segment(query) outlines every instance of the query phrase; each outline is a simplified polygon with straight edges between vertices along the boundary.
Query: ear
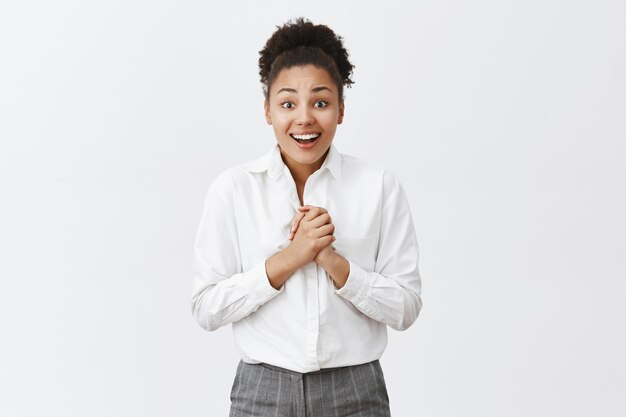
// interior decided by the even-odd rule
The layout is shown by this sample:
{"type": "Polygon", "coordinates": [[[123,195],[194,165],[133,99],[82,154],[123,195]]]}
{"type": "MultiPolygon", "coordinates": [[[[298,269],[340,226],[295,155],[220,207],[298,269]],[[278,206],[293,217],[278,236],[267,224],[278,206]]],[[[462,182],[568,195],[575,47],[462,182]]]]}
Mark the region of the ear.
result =
{"type": "Polygon", "coordinates": [[[339,106],[339,114],[337,124],[341,124],[343,121],[345,107],[344,104],[344,100],[342,99],[339,106]]]}
{"type": "Polygon", "coordinates": [[[268,125],[270,125],[272,124],[269,110],[269,104],[268,99],[265,99],[264,102],[264,108],[265,118],[268,125]]]}

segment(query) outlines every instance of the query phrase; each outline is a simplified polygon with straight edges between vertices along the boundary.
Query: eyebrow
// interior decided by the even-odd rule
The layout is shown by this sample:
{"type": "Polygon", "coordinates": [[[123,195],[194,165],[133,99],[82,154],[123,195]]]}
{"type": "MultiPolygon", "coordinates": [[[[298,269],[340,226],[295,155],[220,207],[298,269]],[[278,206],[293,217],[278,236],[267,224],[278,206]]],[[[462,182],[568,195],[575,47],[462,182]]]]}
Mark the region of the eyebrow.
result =
{"type": "MultiPolygon", "coordinates": [[[[316,93],[320,91],[326,90],[330,92],[332,92],[328,87],[324,86],[319,86],[312,89],[311,88],[311,92],[316,93]]],[[[280,94],[282,92],[286,92],[297,93],[297,90],[290,88],[285,87],[278,90],[276,94],[280,94]]]]}

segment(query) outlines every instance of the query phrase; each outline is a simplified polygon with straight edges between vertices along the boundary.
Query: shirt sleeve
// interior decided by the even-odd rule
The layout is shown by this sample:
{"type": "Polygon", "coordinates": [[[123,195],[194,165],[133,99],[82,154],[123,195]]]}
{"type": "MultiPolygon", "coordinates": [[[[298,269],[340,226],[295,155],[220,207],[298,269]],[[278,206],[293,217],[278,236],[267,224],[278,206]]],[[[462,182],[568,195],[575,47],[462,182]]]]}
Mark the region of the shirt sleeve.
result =
{"type": "Polygon", "coordinates": [[[349,301],[361,312],[371,318],[387,325],[396,330],[404,330],[411,326],[417,318],[422,307],[421,292],[421,279],[418,268],[418,246],[413,222],[408,202],[403,187],[397,178],[386,170],[383,176],[383,200],[377,258],[373,272],[366,271],[348,258],[350,269],[347,281],[341,289],[332,289],[338,295],[349,301]]]}
{"type": "Polygon", "coordinates": [[[271,286],[265,268],[265,260],[242,272],[242,267],[233,202],[234,183],[231,176],[225,171],[210,184],[205,199],[201,218],[194,245],[193,282],[191,305],[192,314],[201,327],[208,331],[215,330],[220,327],[239,320],[254,312],[262,305],[284,291],[284,284],[277,290],[271,286]]]}

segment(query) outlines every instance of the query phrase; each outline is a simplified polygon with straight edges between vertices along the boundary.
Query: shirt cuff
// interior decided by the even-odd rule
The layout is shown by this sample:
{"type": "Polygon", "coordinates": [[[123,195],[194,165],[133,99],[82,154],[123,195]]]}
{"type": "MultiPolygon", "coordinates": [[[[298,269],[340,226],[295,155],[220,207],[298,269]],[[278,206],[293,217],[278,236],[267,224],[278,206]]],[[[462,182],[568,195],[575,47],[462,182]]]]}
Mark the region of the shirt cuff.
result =
{"type": "Polygon", "coordinates": [[[342,297],[356,305],[360,304],[362,300],[366,297],[371,286],[371,278],[369,273],[359,266],[348,259],[350,268],[348,278],[342,288],[338,289],[335,286],[333,281],[333,291],[338,295],[342,297]]]}
{"type": "Polygon", "coordinates": [[[284,290],[284,283],[278,290],[271,286],[265,267],[265,260],[263,260],[245,273],[235,278],[236,284],[244,288],[247,293],[251,295],[250,299],[254,305],[261,305],[267,302],[279,294],[284,290]]]}

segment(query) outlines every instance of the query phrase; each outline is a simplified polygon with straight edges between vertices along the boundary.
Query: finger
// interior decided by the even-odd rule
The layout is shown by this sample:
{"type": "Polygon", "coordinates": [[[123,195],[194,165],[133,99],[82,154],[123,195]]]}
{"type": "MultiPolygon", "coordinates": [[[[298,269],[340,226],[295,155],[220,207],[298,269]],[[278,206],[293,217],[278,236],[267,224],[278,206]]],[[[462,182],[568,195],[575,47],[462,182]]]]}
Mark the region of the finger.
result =
{"type": "Polygon", "coordinates": [[[297,220],[303,213],[301,212],[299,212],[295,214],[293,219],[292,220],[290,230],[293,231],[296,225],[299,220],[297,220]]]}
{"type": "Polygon", "coordinates": [[[304,206],[300,206],[299,205],[298,210],[308,210],[316,207],[317,206],[309,205],[302,205],[304,206]]]}
{"type": "Polygon", "coordinates": [[[292,223],[292,227],[290,231],[289,240],[293,240],[298,229],[301,221],[305,214],[304,212],[302,213],[298,213],[294,218],[292,223]]]}
{"type": "Polygon", "coordinates": [[[326,213],[327,213],[327,209],[320,207],[313,207],[313,208],[306,212],[305,217],[309,221],[321,214],[326,213]]]}
{"type": "Polygon", "coordinates": [[[322,226],[317,228],[312,232],[312,236],[317,237],[322,237],[327,235],[331,235],[332,236],[334,232],[334,225],[330,224],[326,224],[322,226]]]}
{"type": "Polygon", "coordinates": [[[298,212],[301,213],[305,213],[309,211],[315,207],[312,206],[300,206],[302,207],[298,207],[298,212]]]}
{"type": "Polygon", "coordinates": [[[335,241],[335,237],[331,235],[327,235],[320,238],[320,241],[323,242],[323,247],[329,246],[330,245],[335,241]]]}
{"type": "Polygon", "coordinates": [[[309,225],[314,228],[317,228],[326,224],[332,224],[329,213],[323,213],[316,217],[312,220],[310,221],[309,225]]]}
{"type": "Polygon", "coordinates": [[[295,226],[297,215],[292,219],[290,230],[292,233],[293,231],[295,226]]]}
{"type": "Polygon", "coordinates": [[[300,222],[305,215],[306,213],[302,212],[304,213],[299,213],[295,216],[293,221],[292,223],[291,232],[294,233],[295,233],[298,228],[300,222]]]}

